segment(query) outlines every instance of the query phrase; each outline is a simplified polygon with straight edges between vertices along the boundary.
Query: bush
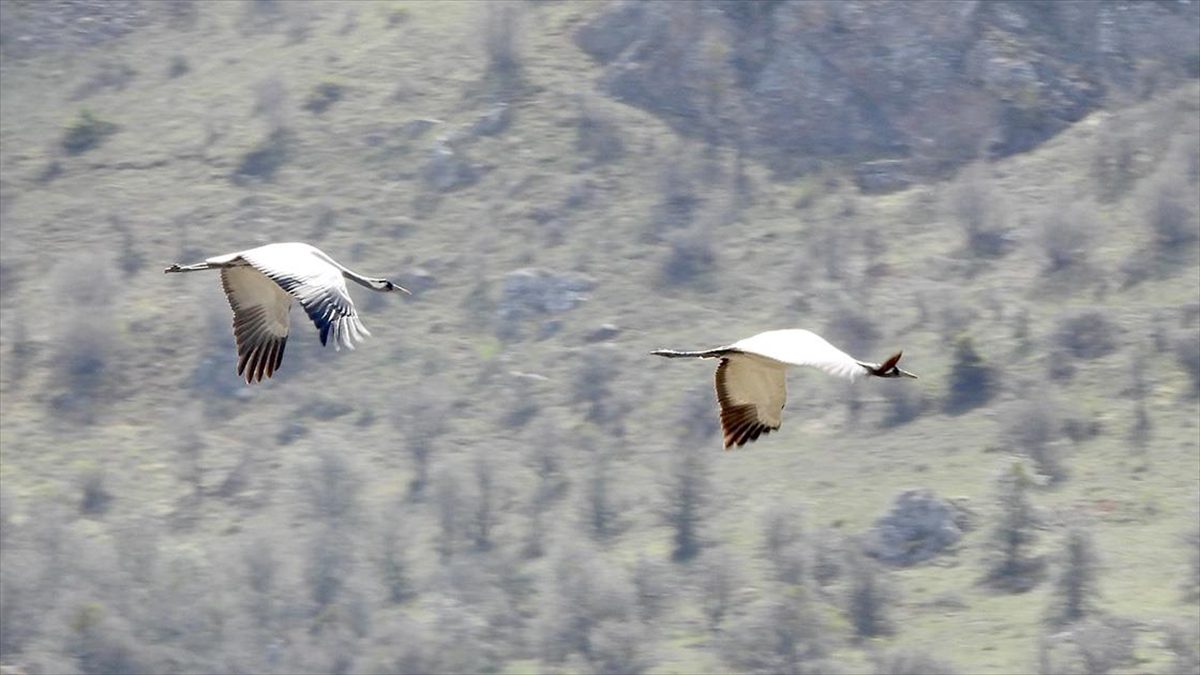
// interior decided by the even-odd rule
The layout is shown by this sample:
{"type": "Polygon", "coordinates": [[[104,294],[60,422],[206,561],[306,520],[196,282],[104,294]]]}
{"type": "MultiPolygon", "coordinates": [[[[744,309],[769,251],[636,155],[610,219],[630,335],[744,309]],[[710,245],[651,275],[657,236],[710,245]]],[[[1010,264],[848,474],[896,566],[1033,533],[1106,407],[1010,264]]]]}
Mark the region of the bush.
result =
{"type": "Polygon", "coordinates": [[[1077,202],[1061,211],[1056,210],[1043,221],[1039,242],[1047,261],[1046,272],[1053,273],[1086,266],[1091,246],[1091,233],[1099,217],[1093,207],[1077,202]]]}
{"type": "Polygon", "coordinates": [[[673,233],[667,237],[668,252],[662,264],[661,275],[661,283],[667,287],[695,284],[706,287],[717,265],[717,255],[710,231],[702,226],[686,230],[673,233]]]}
{"type": "Polygon", "coordinates": [[[1084,359],[1093,359],[1105,356],[1117,349],[1116,339],[1118,332],[1116,326],[1099,311],[1092,310],[1078,313],[1061,320],[1055,334],[1057,342],[1073,356],[1084,359]]]}
{"type": "Polygon", "coordinates": [[[926,402],[920,390],[910,386],[906,386],[901,382],[886,382],[881,389],[884,398],[887,402],[886,412],[880,422],[880,426],[887,428],[897,427],[913,421],[921,415],[925,408],[926,402]]]}
{"type": "Polygon", "coordinates": [[[666,524],[673,529],[673,548],[671,557],[674,562],[687,562],[699,554],[704,544],[703,532],[712,504],[711,471],[708,456],[703,450],[687,446],[678,446],[671,452],[663,485],[663,504],[660,509],[660,514],[666,524]]]}
{"type": "Polygon", "coordinates": [[[618,125],[612,117],[600,111],[586,97],[580,97],[578,107],[576,149],[579,154],[590,159],[593,166],[619,160],[625,154],[625,147],[618,125]]]}
{"type": "Polygon", "coordinates": [[[1193,385],[1192,392],[1193,396],[1200,397],[1200,333],[1187,332],[1175,342],[1175,354],[1180,365],[1190,378],[1193,385]]]}
{"type": "Polygon", "coordinates": [[[92,469],[83,474],[79,480],[81,495],[79,506],[80,513],[87,515],[102,515],[107,512],[113,498],[112,494],[108,490],[105,483],[105,475],[102,469],[92,469]]]}
{"type": "Polygon", "coordinates": [[[1197,210],[1194,204],[1194,191],[1187,188],[1179,178],[1172,176],[1163,178],[1151,186],[1146,196],[1145,219],[1150,227],[1156,244],[1162,252],[1193,243],[1200,235],[1200,225],[1197,221],[1197,210]]]}
{"type": "Polygon", "coordinates": [[[484,28],[482,32],[487,63],[487,75],[508,79],[518,76],[521,69],[521,56],[519,52],[518,27],[520,8],[518,4],[506,2],[490,2],[485,4],[484,28]]]}
{"type": "Polygon", "coordinates": [[[782,504],[776,504],[768,509],[763,519],[763,534],[766,556],[774,568],[776,579],[784,584],[799,585],[804,583],[807,571],[809,553],[803,525],[803,513],[799,508],[782,504]]]}
{"type": "Polygon", "coordinates": [[[1030,552],[1037,539],[1037,523],[1032,504],[1028,497],[1029,478],[1020,464],[1013,464],[998,480],[998,496],[999,516],[985,544],[984,566],[986,570],[983,582],[995,588],[1009,592],[1021,593],[1030,590],[1040,582],[1044,565],[1042,558],[1030,556],[1030,552]]]}
{"type": "Polygon", "coordinates": [[[923,651],[918,651],[903,649],[892,649],[885,653],[875,655],[873,659],[874,665],[874,675],[955,675],[960,672],[956,667],[923,651]]]}
{"type": "Polygon", "coordinates": [[[282,165],[289,159],[294,139],[293,134],[285,128],[279,127],[274,130],[261,142],[243,156],[233,175],[234,182],[240,184],[248,178],[255,178],[265,180],[270,180],[282,165]]]}
{"type": "Polygon", "coordinates": [[[318,519],[331,524],[343,524],[351,522],[356,518],[358,510],[358,499],[362,483],[350,466],[343,453],[338,449],[325,448],[319,451],[316,459],[304,476],[303,489],[313,515],[318,519]]]}
{"type": "Polygon", "coordinates": [[[849,554],[847,567],[850,581],[846,599],[846,610],[858,638],[868,638],[894,633],[894,624],[890,617],[891,607],[896,598],[895,586],[888,579],[885,572],[878,567],[875,561],[856,551],[849,554]]]}
{"type": "Polygon", "coordinates": [[[949,414],[960,414],[987,403],[994,395],[996,386],[994,369],[986,364],[975,349],[973,341],[970,337],[960,336],[955,343],[954,363],[951,369],[949,394],[943,405],[943,410],[949,414]]]}
{"type": "Polygon", "coordinates": [[[1078,527],[1072,527],[1067,533],[1059,563],[1061,568],[1052,593],[1052,603],[1049,613],[1049,621],[1055,625],[1066,625],[1097,614],[1095,603],[1098,593],[1097,583],[1099,562],[1091,532],[1078,527]]]}
{"type": "Polygon", "coordinates": [[[964,171],[950,192],[950,206],[953,217],[964,231],[967,251],[978,257],[989,258],[1003,256],[1011,248],[1004,217],[1006,209],[992,189],[990,178],[982,168],[974,168],[964,171]]]}
{"type": "Polygon", "coordinates": [[[319,84],[314,88],[305,101],[301,108],[315,114],[320,114],[324,112],[334,104],[342,100],[346,92],[346,87],[338,83],[326,81],[319,84]]]}
{"type": "Polygon", "coordinates": [[[1062,461],[1060,447],[1057,442],[1063,433],[1063,424],[1056,403],[1038,396],[1031,399],[1015,402],[1003,414],[1003,439],[1033,461],[1039,474],[1045,475],[1053,482],[1060,482],[1068,476],[1062,461]]]}
{"type": "Polygon", "coordinates": [[[791,674],[828,672],[825,668],[825,659],[829,650],[825,629],[803,592],[796,591],[773,595],[756,603],[738,623],[729,627],[721,647],[722,658],[735,669],[750,673],[784,673],[791,674]]]}
{"type": "Polygon", "coordinates": [[[83,109],[77,118],[67,129],[61,144],[64,150],[71,155],[77,155],[96,148],[109,136],[118,131],[118,126],[110,122],[98,118],[87,109],[83,109]]]}
{"type": "Polygon", "coordinates": [[[744,563],[722,548],[708,551],[700,561],[699,587],[701,591],[700,603],[702,611],[707,619],[710,630],[717,630],[723,621],[737,606],[741,588],[745,582],[743,570],[744,563]]]}

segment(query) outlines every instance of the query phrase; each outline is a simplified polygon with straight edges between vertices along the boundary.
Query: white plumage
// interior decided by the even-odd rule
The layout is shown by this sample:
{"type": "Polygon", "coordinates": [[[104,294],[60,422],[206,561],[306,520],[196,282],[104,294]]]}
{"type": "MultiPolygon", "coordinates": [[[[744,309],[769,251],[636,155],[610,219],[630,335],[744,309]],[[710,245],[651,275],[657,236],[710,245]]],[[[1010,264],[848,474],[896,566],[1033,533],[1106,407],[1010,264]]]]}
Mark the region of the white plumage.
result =
{"type": "Polygon", "coordinates": [[[319,330],[321,343],[325,345],[331,337],[336,349],[349,348],[370,334],[362,323],[347,290],[345,278],[377,291],[408,291],[386,279],[365,277],[341,265],[319,249],[304,243],[292,242],[271,244],[234,253],[208,258],[202,263],[185,266],[175,264],[165,269],[167,273],[220,269],[223,289],[234,313],[233,328],[239,356],[237,371],[249,384],[271,376],[280,366],[289,331],[289,312],[293,299],[300,304],[319,330]]]}
{"type": "Polygon", "coordinates": [[[786,371],[789,366],[804,366],[816,368],[834,376],[852,381],[865,375],[881,377],[917,377],[897,367],[901,354],[897,353],[882,364],[859,361],[835,347],[819,335],[803,329],[787,329],[764,332],[723,347],[699,351],[655,350],[653,354],[668,357],[720,358],[716,373],[715,382],[725,447],[741,446],[781,427],[782,411],[786,402],[786,371]]]}

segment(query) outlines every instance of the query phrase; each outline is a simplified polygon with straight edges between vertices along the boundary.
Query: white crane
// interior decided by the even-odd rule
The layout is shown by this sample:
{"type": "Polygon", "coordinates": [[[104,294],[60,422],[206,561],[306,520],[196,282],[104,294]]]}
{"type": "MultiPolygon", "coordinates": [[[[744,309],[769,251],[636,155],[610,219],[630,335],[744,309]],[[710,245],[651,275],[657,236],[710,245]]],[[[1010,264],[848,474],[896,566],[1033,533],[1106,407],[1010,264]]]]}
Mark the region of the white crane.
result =
{"type": "Polygon", "coordinates": [[[292,242],[270,244],[238,252],[212,257],[193,265],[174,264],[165,269],[165,274],[220,269],[223,289],[234,314],[233,329],[239,357],[237,373],[244,376],[248,384],[271,376],[280,366],[289,331],[289,312],[293,299],[299,302],[319,330],[322,346],[331,335],[336,349],[354,347],[354,341],[371,335],[360,320],[345,283],[345,278],[379,292],[410,291],[386,279],[365,277],[341,265],[319,249],[305,243],[292,242]]]}
{"type": "Polygon", "coordinates": [[[716,372],[715,381],[725,448],[744,445],[780,427],[782,411],[786,401],[786,371],[789,366],[810,366],[838,377],[853,380],[865,375],[888,378],[917,376],[896,367],[902,355],[898,352],[881,364],[860,361],[843,352],[815,333],[800,328],[764,332],[723,347],[699,351],[654,350],[652,354],[672,358],[687,357],[720,359],[716,372]]]}

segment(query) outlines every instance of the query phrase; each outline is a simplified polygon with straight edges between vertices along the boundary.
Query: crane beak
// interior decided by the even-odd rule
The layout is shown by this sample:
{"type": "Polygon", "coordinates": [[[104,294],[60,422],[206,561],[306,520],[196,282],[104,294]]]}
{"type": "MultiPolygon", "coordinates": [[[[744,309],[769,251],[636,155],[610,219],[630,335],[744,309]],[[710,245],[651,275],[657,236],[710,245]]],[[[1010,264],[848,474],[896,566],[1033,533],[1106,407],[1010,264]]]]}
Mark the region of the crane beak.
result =
{"type": "Polygon", "coordinates": [[[896,368],[896,370],[900,376],[915,379],[919,379],[918,376],[910,372],[906,371],[902,369],[896,368]]]}

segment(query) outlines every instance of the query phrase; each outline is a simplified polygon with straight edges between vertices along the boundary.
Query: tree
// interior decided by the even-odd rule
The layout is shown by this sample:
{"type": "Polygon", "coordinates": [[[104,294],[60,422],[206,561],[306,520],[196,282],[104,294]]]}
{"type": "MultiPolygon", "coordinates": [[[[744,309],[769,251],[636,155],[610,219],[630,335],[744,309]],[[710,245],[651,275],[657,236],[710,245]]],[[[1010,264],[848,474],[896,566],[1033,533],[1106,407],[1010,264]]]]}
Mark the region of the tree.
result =
{"type": "Polygon", "coordinates": [[[708,460],[703,450],[692,446],[676,446],[670,457],[664,489],[664,503],[660,510],[661,517],[674,530],[673,539],[674,545],[671,556],[675,562],[686,562],[694,558],[701,550],[703,543],[702,530],[711,502],[711,490],[708,460]]]}
{"type": "Polygon", "coordinates": [[[1098,595],[1098,558],[1091,533],[1076,525],[1067,531],[1062,554],[1062,567],[1052,592],[1052,602],[1049,618],[1052,624],[1060,625],[1070,624],[1096,614],[1095,600],[1098,595]]]}
{"type": "Polygon", "coordinates": [[[995,524],[986,543],[985,572],[984,582],[996,588],[1010,592],[1026,592],[1040,581],[1043,565],[1041,558],[1030,556],[1030,549],[1036,541],[1034,510],[1027,493],[1030,480],[1021,464],[1015,462],[998,480],[998,504],[1000,508],[999,518],[995,524]]]}

